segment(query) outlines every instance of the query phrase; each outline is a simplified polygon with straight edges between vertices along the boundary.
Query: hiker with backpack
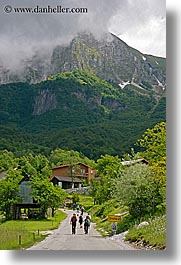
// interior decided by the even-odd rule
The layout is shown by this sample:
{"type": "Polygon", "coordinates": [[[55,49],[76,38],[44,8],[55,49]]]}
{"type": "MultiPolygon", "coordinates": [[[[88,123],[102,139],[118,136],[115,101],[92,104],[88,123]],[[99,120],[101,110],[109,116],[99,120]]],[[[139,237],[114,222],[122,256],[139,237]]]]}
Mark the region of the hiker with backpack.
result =
{"type": "Polygon", "coordinates": [[[86,216],[86,218],[84,220],[84,228],[85,234],[88,234],[88,230],[90,226],[90,220],[88,216],[86,216]]]}
{"type": "Polygon", "coordinates": [[[88,217],[91,223],[91,216],[88,212],[88,217]]]}
{"type": "Polygon", "coordinates": [[[84,211],[84,207],[82,205],[81,209],[81,213],[83,216],[84,211]]]}
{"type": "Polygon", "coordinates": [[[74,212],[71,218],[70,223],[71,225],[72,223],[72,234],[75,234],[76,232],[76,226],[77,218],[75,213],[74,212]]]}
{"type": "Polygon", "coordinates": [[[82,228],[83,219],[83,215],[81,214],[79,217],[80,228],[82,228]]]}
{"type": "Polygon", "coordinates": [[[78,204],[76,207],[77,213],[79,213],[80,207],[78,204]]]}

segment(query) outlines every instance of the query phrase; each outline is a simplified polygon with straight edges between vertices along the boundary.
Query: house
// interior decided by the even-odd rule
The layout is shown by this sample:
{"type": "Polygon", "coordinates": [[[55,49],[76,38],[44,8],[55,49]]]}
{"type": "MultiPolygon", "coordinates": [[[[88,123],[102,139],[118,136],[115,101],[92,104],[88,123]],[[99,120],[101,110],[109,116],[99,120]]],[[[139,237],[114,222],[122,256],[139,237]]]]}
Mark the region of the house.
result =
{"type": "Polygon", "coordinates": [[[140,158],[140,159],[125,161],[121,161],[121,164],[124,166],[128,166],[133,165],[138,163],[149,164],[149,162],[145,159],[144,158],[140,158]]]}
{"type": "Polygon", "coordinates": [[[63,165],[61,165],[57,167],[52,168],[52,172],[51,181],[54,185],[58,185],[62,187],[63,189],[76,188],[80,188],[84,183],[86,184],[90,184],[90,180],[95,177],[96,170],[94,170],[89,166],[81,162],[76,162],[78,163],[63,165]]]}
{"type": "Polygon", "coordinates": [[[20,200],[18,203],[14,204],[13,205],[13,219],[15,219],[24,218],[25,216],[29,218],[33,218],[36,217],[37,211],[40,207],[39,203],[37,203],[31,195],[32,190],[31,187],[31,182],[30,180],[31,176],[25,175],[24,175],[19,183],[20,190],[19,191],[20,200]],[[22,213],[22,211],[23,209],[24,213],[22,213]]]}
{"type": "MultiPolygon", "coordinates": [[[[40,206],[34,199],[31,195],[32,189],[31,190],[31,185],[30,178],[32,177],[24,174],[22,177],[21,181],[19,183],[19,190],[18,194],[19,196],[19,200],[18,202],[13,204],[11,208],[11,210],[12,218],[15,219],[25,218],[25,216],[29,218],[31,218],[35,217],[35,215],[40,207],[40,206]]],[[[6,179],[6,175],[7,171],[1,171],[0,174],[0,181],[4,179],[6,179]]]]}

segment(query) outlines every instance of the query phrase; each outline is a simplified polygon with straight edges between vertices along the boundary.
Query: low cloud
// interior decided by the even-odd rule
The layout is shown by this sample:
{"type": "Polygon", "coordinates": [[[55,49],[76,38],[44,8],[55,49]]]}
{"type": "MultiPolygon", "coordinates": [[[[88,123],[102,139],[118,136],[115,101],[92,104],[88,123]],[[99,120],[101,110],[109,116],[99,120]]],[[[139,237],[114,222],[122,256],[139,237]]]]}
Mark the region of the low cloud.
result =
{"type": "Polygon", "coordinates": [[[47,53],[51,54],[52,50],[56,45],[67,44],[70,40],[76,36],[78,32],[85,31],[89,31],[94,34],[97,38],[101,37],[106,31],[111,31],[119,35],[124,34],[135,26],[137,28],[149,18],[163,16],[165,15],[164,4],[164,0],[112,0],[64,0],[60,1],[56,0],[34,0],[30,1],[20,0],[1,0],[0,7],[0,61],[8,68],[15,69],[19,66],[21,61],[32,57],[35,52],[47,53]],[[74,14],[37,14],[21,13],[17,14],[13,12],[8,14],[3,11],[3,8],[7,5],[14,7],[36,7],[37,5],[40,7],[45,7],[49,5],[53,7],[60,5],[63,7],[70,7],[87,8],[88,13],[74,14]]]}

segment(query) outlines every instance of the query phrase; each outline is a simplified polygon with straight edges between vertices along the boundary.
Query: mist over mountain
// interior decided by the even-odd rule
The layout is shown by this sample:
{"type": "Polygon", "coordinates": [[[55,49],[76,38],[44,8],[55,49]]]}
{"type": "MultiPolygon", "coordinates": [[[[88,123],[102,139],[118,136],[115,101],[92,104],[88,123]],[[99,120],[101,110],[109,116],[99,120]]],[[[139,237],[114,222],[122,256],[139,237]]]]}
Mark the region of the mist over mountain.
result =
{"type": "Polygon", "coordinates": [[[21,67],[19,67],[15,70],[11,70],[1,65],[0,68],[0,83],[4,84],[12,82],[25,82],[36,83],[47,79],[48,77],[57,73],[71,71],[78,69],[92,73],[105,80],[117,83],[123,89],[127,83],[137,86],[141,89],[151,89],[158,92],[163,91],[166,85],[166,66],[165,59],[163,58],[143,54],[133,48],[130,47],[118,37],[110,33],[105,33],[99,40],[90,33],[84,32],[78,34],[68,45],[57,45],[52,51],[45,49],[40,52],[36,51],[34,55],[29,59],[22,60],[21,67]]]}
{"type": "Polygon", "coordinates": [[[16,0],[9,0],[7,4],[7,0],[2,0],[0,4],[0,24],[4,26],[0,26],[0,61],[5,68],[11,71],[17,71],[17,69],[22,68],[22,63],[27,60],[29,61],[37,53],[42,55],[42,51],[52,52],[56,45],[67,45],[80,31],[90,31],[96,38],[100,38],[106,32],[108,32],[111,19],[119,12],[120,8],[127,5],[125,1],[115,0],[112,2],[105,0],[94,1],[90,0],[85,1],[81,0],[62,0],[61,3],[56,0],[34,0],[30,1],[16,0]],[[46,14],[40,13],[36,14],[28,13],[19,13],[11,12],[11,14],[7,14],[4,12],[4,8],[8,3],[12,8],[19,7],[26,7],[31,8],[40,7],[44,8],[48,6],[52,7],[60,6],[63,8],[86,8],[88,13],[79,13],[73,14],[69,13],[63,14],[46,14]]]}
{"type": "MultiPolygon", "coordinates": [[[[19,0],[8,0],[1,0],[0,5],[0,58],[4,66],[12,71],[21,66],[23,60],[29,60],[35,53],[38,49],[38,54],[45,49],[51,51],[57,45],[68,45],[72,39],[76,37],[78,33],[84,31],[92,33],[98,39],[102,37],[107,32],[111,32],[120,37],[129,44],[129,38],[131,38],[131,46],[136,47],[139,42],[143,48],[145,47],[149,54],[157,54],[165,57],[165,43],[166,11],[165,0],[132,0],[128,1],[122,0],[85,0],[62,0],[61,2],[56,0],[33,0],[29,1],[19,0]],[[64,14],[57,14],[53,13],[47,14],[40,13],[36,14],[30,13],[18,13],[12,12],[8,14],[4,12],[4,6],[9,5],[13,8],[34,8],[38,6],[43,8],[49,6],[53,8],[60,4],[62,8],[87,8],[88,13],[64,14]],[[136,37],[135,41],[132,40],[136,37]]],[[[143,52],[142,48],[137,49],[143,52]]]]}

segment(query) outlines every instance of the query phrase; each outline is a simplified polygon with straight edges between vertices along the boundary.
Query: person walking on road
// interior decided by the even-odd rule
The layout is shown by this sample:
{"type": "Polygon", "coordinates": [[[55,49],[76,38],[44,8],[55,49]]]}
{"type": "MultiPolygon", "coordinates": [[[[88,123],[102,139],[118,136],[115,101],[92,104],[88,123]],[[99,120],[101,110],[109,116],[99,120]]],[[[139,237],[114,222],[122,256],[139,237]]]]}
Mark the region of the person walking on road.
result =
{"type": "Polygon", "coordinates": [[[91,216],[88,212],[88,217],[91,223],[91,216]]]}
{"type": "Polygon", "coordinates": [[[82,205],[81,209],[81,213],[83,216],[84,211],[84,207],[82,205]]]}
{"type": "Polygon", "coordinates": [[[90,220],[88,216],[86,216],[86,218],[84,220],[84,228],[85,234],[88,234],[88,230],[90,225],[90,220]]]}
{"type": "Polygon", "coordinates": [[[76,226],[77,218],[75,213],[74,212],[71,218],[70,223],[71,225],[72,223],[72,234],[75,234],[76,232],[76,226]]]}
{"type": "Polygon", "coordinates": [[[78,204],[76,208],[77,209],[77,213],[79,213],[80,207],[78,204]]]}
{"type": "Polygon", "coordinates": [[[82,213],[79,217],[79,220],[80,228],[82,228],[83,218],[82,213]]]}

